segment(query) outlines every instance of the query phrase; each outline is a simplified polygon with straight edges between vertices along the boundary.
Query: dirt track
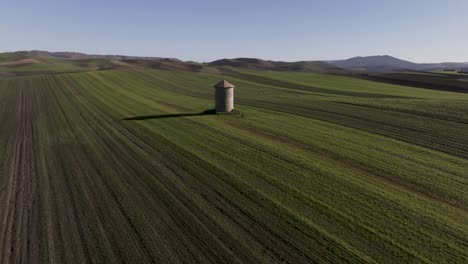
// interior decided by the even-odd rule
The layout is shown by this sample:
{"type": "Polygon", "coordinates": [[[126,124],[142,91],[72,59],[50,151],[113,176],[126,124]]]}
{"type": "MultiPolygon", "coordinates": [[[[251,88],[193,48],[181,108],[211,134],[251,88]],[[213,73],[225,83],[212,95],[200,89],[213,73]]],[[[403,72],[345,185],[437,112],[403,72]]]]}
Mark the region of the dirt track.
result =
{"type": "Polygon", "coordinates": [[[0,246],[1,251],[0,258],[0,263],[31,263],[39,257],[38,246],[38,209],[36,205],[38,201],[37,182],[35,167],[32,125],[33,119],[32,102],[32,98],[26,94],[23,90],[20,90],[16,105],[16,115],[12,115],[16,124],[16,128],[11,130],[11,136],[8,142],[7,155],[5,166],[6,183],[2,187],[0,197],[0,219],[1,223],[0,246]]]}

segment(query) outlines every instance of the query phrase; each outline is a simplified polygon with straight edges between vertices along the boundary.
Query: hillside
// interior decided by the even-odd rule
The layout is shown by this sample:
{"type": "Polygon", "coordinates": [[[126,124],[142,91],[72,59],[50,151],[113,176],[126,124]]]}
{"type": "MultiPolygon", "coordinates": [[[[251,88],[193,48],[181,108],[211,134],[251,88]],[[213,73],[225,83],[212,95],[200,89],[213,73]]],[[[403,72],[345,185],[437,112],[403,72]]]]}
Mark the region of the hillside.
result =
{"type": "Polygon", "coordinates": [[[132,65],[110,70],[98,67],[112,60],[92,59],[84,67],[79,60],[75,66],[89,69],[85,71],[0,78],[0,223],[0,263],[188,263],[465,263],[468,258],[468,171],[468,95],[318,73],[268,70],[268,63],[242,60],[243,63],[264,65],[262,70],[230,65],[202,66],[219,72],[193,71],[182,69],[157,69],[150,65],[134,66],[142,61],[118,61],[132,65]],[[224,78],[235,84],[235,107],[240,115],[213,115],[213,85],[224,78]]]}
{"type": "Polygon", "coordinates": [[[283,62],[244,58],[219,60],[208,63],[186,62],[177,59],[153,57],[139,57],[115,55],[89,55],[81,53],[67,52],[24,51],[9,53],[0,53],[0,76],[18,76],[54,73],[78,72],[85,71],[117,69],[129,69],[133,68],[150,69],[180,70],[184,71],[197,72],[217,73],[230,71],[230,68],[239,68],[263,70],[307,72],[336,73],[343,73],[341,69],[323,62],[308,62],[304,61],[296,62],[283,62]]]}
{"type": "MultiPolygon", "coordinates": [[[[447,62],[439,63],[415,63],[386,55],[380,56],[356,57],[344,60],[326,61],[303,61],[291,62],[264,60],[255,58],[245,58],[221,59],[206,63],[189,62],[185,62],[175,58],[155,57],[145,57],[118,55],[92,55],[75,52],[58,52],[36,51],[21,51],[4,53],[0,53],[0,67],[2,61],[13,62],[17,60],[31,59],[42,61],[52,60],[64,62],[67,64],[78,64],[72,61],[89,61],[96,60],[107,61],[107,67],[115,66],[115,61],[123,61],[127,64],[133,64],[144,67],[170,69],[184,69],[190,71],[202,71],[209,67],[211,68],[228,67],[264,70],[284,71],[307,72],[330,73],[336,73],[340,74],[352,72],[376,72],[429,71],[433,72],[443,70],[462,71],[468,67],[468,63],[447,62]]],[[[122,67],[122,63],[116,63],[122,67]]]]}
{"type": "Polygon", "coordinates": [[[293,62],[269,61],[253,58],[238,58],[234,59],[223,59],[211,62],[206,65],[218,67],[231,67],[251,69],[271,70],[278,71],[286,71],[309,72],[341,72],[341,69],[332,65],[322,62],[309,62],[305,61],[293,62]]]}
{"type": "Polygon", "coordinates": [[[32,51],[28,52],[0,53],[0,76],[22,76],[33,75],[54,74],[91,71],[99,70],[145,68],[173,70],[198,71],[213,71],[198,63],[184,62],[176,59],[164,58],[141,57],[123,56],[91,55],[69,52],[53,53],[41,51],[32,51]]]}
{"type": "Polygon", "coordinates": [[[31,51],[19,51],[8,53],[14,56],[24,56],[43,57],[47,58],[68,59],[78,60],[83,59],[99,59],[120,60],[173,60],[177,61],[179,60],[174,58],[152,57],[126,56],[124,55],[98,55],[88,54],[76,52],[52,52],[36,50],[31,51]]]}
{"type": "Polygon", "coordinates": [[[326,61],[328,63],[347,70],[364,71],[376,72],[397,71],[431,71],[449,69],[458,69],[465,66],[467,63],[415,63],[408,61],[403,60],[387,55],[382,56],[355,57],[346,60],[326,61]]]}

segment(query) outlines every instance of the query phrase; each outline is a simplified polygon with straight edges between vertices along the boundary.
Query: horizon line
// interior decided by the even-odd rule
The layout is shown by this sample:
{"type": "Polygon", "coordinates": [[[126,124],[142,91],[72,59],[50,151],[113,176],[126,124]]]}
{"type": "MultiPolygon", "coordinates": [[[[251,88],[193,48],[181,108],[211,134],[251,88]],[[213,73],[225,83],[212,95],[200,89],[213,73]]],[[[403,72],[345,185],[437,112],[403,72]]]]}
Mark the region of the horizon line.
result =
{"type": "Polygon", "coordinates": [[[291,63],[298,62],[329,62],[336,61],[347,60],[355,58],[378,57],[389,57],[413,63],[420,64],[429,64],[452,63],[458,63],[467,64],[468,61],[452,61],[430,62],[417,62],[393,56],[388,54],[366,55],[358,55],[347,58],[335,59],[313,60],[275,60],[258,57],[241,56],[239,57],[226,57],[208,61],[183,60],[177,57],[164,56],[144,55],[133,55],[105,53],[91,53],[80,51],[66,51],[62,50],[58,51],[54,51],[37,49],[32,49],[30,50],[26,50],[4,51],[0,52],[0,53],[8,53],[31,52],[36,52],[59,53],[74,53],[81,54],[89,56],[120,56],[124,57],[147,58],[151,58],[158,59],[156,58],[167,59],[174,59],[179,60],[183,62],[188,62],[207,63],[225,59],[233,60],[236,59],[257,59],[266,61],[283,62],[287,62],[291,63]]]}

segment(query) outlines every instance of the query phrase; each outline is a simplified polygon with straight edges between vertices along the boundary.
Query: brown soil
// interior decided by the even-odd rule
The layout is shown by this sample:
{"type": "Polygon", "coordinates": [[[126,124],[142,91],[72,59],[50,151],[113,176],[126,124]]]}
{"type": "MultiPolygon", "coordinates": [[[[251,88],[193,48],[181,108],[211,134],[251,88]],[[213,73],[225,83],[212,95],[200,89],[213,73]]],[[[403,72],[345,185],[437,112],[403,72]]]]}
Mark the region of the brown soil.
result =
{"type": "Polygon", "coordinates": [[[26,95],[23,91],[19,91],[16,113],[13,117],[17,126],[11,132],[11,136],[8,144],[7,157],[4,172],[6,176],[6,184],[0,192],[0,221],[1,225],[0,234],[0,263],[34,263],[39,258],[38,244],[38,213],[37,209],[38,197],[35,166],[33,142],[32,121],[33,121],[32,98],[26,95]]]}

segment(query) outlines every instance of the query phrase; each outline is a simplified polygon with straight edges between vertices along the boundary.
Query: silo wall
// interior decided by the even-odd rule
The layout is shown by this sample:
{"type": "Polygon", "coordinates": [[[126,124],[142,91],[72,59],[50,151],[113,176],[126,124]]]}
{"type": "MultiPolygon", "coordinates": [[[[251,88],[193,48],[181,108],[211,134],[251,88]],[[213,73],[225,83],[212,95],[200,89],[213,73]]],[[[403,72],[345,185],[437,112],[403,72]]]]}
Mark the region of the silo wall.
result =
{"type": "Polygon", "coordinates": [[[216,88],[215,93],[215,108],[216,112],[230,112],[233,110],[234,104],[234,89],[232,88],[216,88]]]}

